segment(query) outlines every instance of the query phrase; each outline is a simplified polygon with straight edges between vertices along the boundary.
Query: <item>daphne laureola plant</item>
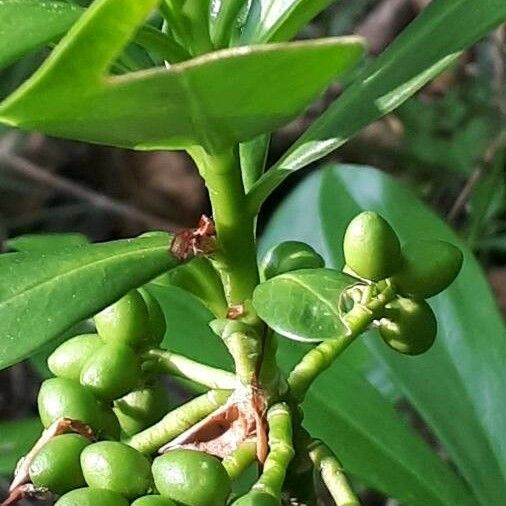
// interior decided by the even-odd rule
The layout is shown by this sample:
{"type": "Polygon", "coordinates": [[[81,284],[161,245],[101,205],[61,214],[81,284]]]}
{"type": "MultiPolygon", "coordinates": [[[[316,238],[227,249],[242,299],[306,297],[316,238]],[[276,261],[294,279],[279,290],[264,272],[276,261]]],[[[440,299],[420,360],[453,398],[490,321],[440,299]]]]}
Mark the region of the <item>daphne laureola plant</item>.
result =
{"type": "Polygon", "coordinates": [[[0,120],[8,125],[78,140],[138,149],[184,149],[192,156],[208,189],[213,218],[203,217],[197,228],[176,233],[150,232],[134,239],[94,245],[64,241],[43,251],[28,248],[3,258],[0,303],[4,308],[0,350],[2,367],[16,363],[81,320],[94,316],[96,332],[70,338],[54,350],[47,362],[54,377],[43,382],[38,397],[39,414],[45,429],[35,446],[18,465],[5,506],[28,496],[56,497],[59,506],[96,505],[195,506],[315,504],[314,486],[306,497],[297,496],[297,480],[308,480],[307,463],[325,484],[337,506],[359,504],[341,464],[327,444],[314,438],[303,428],[303,402],[314,381],[363,333],[375,326],[386,345],[403,354],[417,355],[429,350],[436,336],[437,320],[426,300],[446,289],[458,275],[463,258],[458,248],[447,242],[430,240],[401,244],[390,224],[375,212],[363,212],[350,221],[342,244],[346,264],[340,269],[327,268],[321,255],[305,243],[290,240],[276,245],[257,263],[256,223],[263,201],[291,173],[339,146],[363,125],[391,110],[451,62],[459,52],[504,19],[504,4],[489,2],[471,19],[465,16],[466,3],[461,1],[456,14],[445,0],[434,0],[423,21],[438,35],[442,25],[459,14],[469,26],[468,34],[450,47],[439,47],[398,83],[407,89],[367,110],[378,89],[361,77],[357,86],[365,89],[362,117],[334,136],[332,118],[355,101],[356,90],[342,96],[274,168],[264,171],[270,133],[296,116],[335,78],[351,71],[363,55],[364,42],[356,37],[287,42],[330,1],[95,0],[86,10],[70,2],[14,0],[0,3],[0,18],[8,27],[22,21],[33,27],[32,36],[21,40],[5,29],[1,63],[5,65],[49,41],[58,43],[41,68],[0,105],[0,120]],[[175,353],[164,339],[168,322],[148,283],[155,277],[190,292],[215,314],[210,328],[222,340],[235,364],[232,373],[175,353]],[[206,390],[182,406],[173,407],[160,381],[165,374],[186,379],[206,390]],[[300,341],[313,346],[287,375],[279,368],[275,354],[279,338],[300,341]],[[249,491],[237,498],[233,484],[255,463],[260,471],[249,491]]]}

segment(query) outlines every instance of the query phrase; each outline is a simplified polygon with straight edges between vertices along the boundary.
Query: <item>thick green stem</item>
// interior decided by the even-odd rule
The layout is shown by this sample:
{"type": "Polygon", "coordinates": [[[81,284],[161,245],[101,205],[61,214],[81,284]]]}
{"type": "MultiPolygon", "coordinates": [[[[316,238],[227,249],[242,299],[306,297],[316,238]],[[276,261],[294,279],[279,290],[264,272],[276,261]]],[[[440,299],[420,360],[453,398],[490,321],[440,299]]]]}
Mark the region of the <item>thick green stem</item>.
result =
{"type": "Polygon", "coordinates": [[[229,304],[234,305],[241,304],[251,298],[253,291],[259,280],[256,256],[255,231],[255,221],[254,216],[246,211],[246,199],[239,161],[238,147],[234,147],[228,151],[218,154],[211,155],[200,149],[191,149],[191,154],[196,162],[208,188],[213,212],[213,217],[216,228],[218,249],[217,260],[229,304]]]}
{"type": "Polygon", "coordinates": [[[311,448],[309,453],[314,465],[316,471],[320,473],[322,479],[335,502],[336,506],[360,506],[360,502],[352,490],[344,473],[342,466],[336,456],[321,441],[315,441],[311,448]]]}
{"type": "Polygon", "coordinates": [[[307,391],[315,379],[332,364],[335,359],[361,334],[365,331],[378,316],[385,305],[395,297],[395,291],[391,286],[387,286],[385,290],[372,299],[366,305],[357,304],[343,317],[343,321],[348,330],[345,334],[323,342],[306,354],[289,375],[288,382],[293,398],[298,402],[302,401],[307,391]]]}
{"type": "Polygon", "coordinates": [[[253,487],[253,489],[270,493],[276,497],[280,497],[288,466],[294,455],[292,436],[292,427],[291,414],[287,404],[281,403],[273,406],[269,411],[267,417],[269,428],[269,453],[263,467],[263,471],[260,477],[253,487]]]}
{"type": "Polygon", "coordinates": [[[177,376],[194,382],[212,389],[232,390],[236,387],[237,381],[233,373],[209,366],[180,355],[168,351],[152,349],[145,354],[146,366],[150,371],[177,376]]]}
{"type": "Polygon", "coordinates": [[[256,441],[245,441],[231,454],[225,457],[222,462],[231,480],[233,481],[243,474],[248,467],[256,461],[256,441]]]}
{"type": "Polygon", "coordinates": [[[191,427],[224,404],[231,394],[231,391],[221,390],[211,390],[205,394],[194,399],[170,412],[156,424],[124,441],[128,445],[136,449],[142,453],[149,454],[153,453],[183,432],[191,427]]]}

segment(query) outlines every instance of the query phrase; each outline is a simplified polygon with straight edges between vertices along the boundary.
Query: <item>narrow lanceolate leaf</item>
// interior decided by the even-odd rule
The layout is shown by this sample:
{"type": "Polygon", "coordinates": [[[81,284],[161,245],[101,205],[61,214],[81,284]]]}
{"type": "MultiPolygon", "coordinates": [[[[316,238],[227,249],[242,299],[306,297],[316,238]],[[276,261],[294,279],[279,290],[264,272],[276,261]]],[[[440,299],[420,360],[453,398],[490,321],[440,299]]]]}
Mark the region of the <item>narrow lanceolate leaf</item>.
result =
{"type": "Polygon", "coordinates": [[[307,342],[317,342],[338,337],[348,332],[341,318],[342,310],[341,305],[343,292],[355,284],[357,280],[332,269],[308,269],[291,272],[277,276],[259,285],[254,292],[253,304],[258,315],[274,330],[279,334],[290,339],[307,342]]]}
{"type": "Polygon", "coordinates": [[[0,70],[26,54],[50,42],[57,41],[75,22],[83,12],[81,7],[60,1],[44,0],[2,0],[0,4],[0,70]]]}
{"type": "Polygon", "coordinates": [[[66,248],[81,246],[89,243],[88,239],[84,235],[77,233],[69,233],[65,234],[28,234],[12,238],[6,241],[6,245],[8,249],[23,252],[50,252],[66,248]]]}
{"type": "Polygon", "coordinates": [[[433,0],[417,19],[387,48],[385,52],[363,71],[353,83],[310,128],[296,143],[275,167],[265,174],[253,190],[252,205],[256,207],[291,173],[321,158],[339,147],[370,123],[395,109],[432,79],[457,60],[462,51],[482,37],[506,19],[506,2],[502,0],[433,0]]]}
{"type": "Polygon", "coordinates": [[[43,429],[42,425],[39,419],[27,419],[10,422],[5,422],[0,424],[0,475],[6,476],[10,477],[13,473],[17,463],[32,447],[39,437],[43,429]]]}
{"type": "Polygon", "coordinates": [[[53,135],[86,141],[140,149],[185,148],[198,144],[217,151],[227,145],[250,139],[261,133],[270,131],[292,119],[323,89],[337,76],[355,64],[364,50],[359,38],[339,38],[223,50],[171,66],[114,77],[107,75],[107,70],[155,4],[157,0],[97,0],[71,29],[39,71],[0,106],[0,120],[13,126],[41,131],[53,135]]]}
{"type": "Polygon", "coordinates": [[[143,238],[69,248],[56,252],[34,253],[13,253],[0,256],[0,369],[8,366],[27,357],[47,342],[60,335],[73,325],[99,311],[116,300],[130,290],[145,283],[179,262],[168,252],[171,238],[168,234],[164,236],[143,238]]]}
{"type": "Polygon", "coordinates": [[[327,7],[333,0],[288,0],[284,1],[274,0],[253,0],[249,12],[241,37],[242,44],[261,43],[289,40],[295,36],[307,23],[327,7]]]}
{"type": "Polygon", "coordinates": [[[402,243],[420,238],[445,240],[459,246],[465,257],[462,270],[457,279],[447,290],[429,301],[437,316],[439,330],[435,345],[429,352],[419,357],[402,356],[383,345],[380,339],[368,341],[371,348],[388,368],[405,394],[441,441],[452,461],[469,484],[475,496],[483,506],[501,506],[506,496],[506,416],[506,369],[506,338],[505,327],[486,279],[471,252],[455,233],[430,211],[408,190],[391,178],[371,168],[351,166],[347,167],[331,167],[319,178],[321,191],[320,209],[323,232],[335,263],[340,266],[343,261],[341,244],[346,225],[354,215],[364,210],[372,210],[384,216],[397,232],[402,243]]]}

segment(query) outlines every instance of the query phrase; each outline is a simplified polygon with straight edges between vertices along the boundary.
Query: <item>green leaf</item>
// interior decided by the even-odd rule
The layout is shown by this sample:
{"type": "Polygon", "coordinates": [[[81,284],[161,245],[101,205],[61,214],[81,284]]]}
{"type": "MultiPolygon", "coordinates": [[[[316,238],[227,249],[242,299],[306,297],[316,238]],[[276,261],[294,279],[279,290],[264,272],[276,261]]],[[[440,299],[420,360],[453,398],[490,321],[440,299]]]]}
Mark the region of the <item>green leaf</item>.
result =
{"type": "Polygon", "coordinates": [[[5,0],[0,3],[0,69],[5,67],[27,53],[63,36],[81,15],[83,11],[80,7],[59,1],[43,0],[5,0]]]}
{"type": "Polygon", "coordinates": [[[0,423],[0,475],[9,476],[13,474],[17,462],[30,450],[41,434],[43,428],[39,419],[29,419],[10,422],[0,423]]]}
{"type": "Polygon", "coordinates": [[[389,221],[403,242],[419,238],[447,240],[463,250],[465,257],[464,266],[455,283],[444,292],[430,301],[438,317],[439,331],[435,346],[425,355],[415,358],[402,356],[390,350],[378,339],[368,343],[388,367],[405,394],[441,441],[453,462],[467,481],[481,504],[501,506],[506,496],[506,419],[503,415],[506,411],[505,328],[486,280],[478,264],[467,247],[456,234],[430,211],[408,190],[389,177],[373,169],[361,167],[333,167],[317,177],[321,186],[321,217],[324,235],[336,265],[343,265],[341,246],[345,228],[351,217],[365,209],[376,211],[389,221]]]}
{"type": "Polygon", "coordinates": [[[355,64],[362,54],[363,46],[359,37],[337,38],[225,50],[205,55],[170,67],[137,72],[121,76],[107,76],[106,71],[157,1],[97,0],[76,23],[36,74],[0,105],[0,120],[10,125],[67,138],[139,149],[186,148],[197,144],[212,150],[219,150],[231,144],[247,140],[286,123],[303,110],[315,96],[337,76],[355,64]]]}
{"type": "Polygon", "coordinates": [[[253,0],[243,31],[241,38],[242,44],[262,43],[289,40],[295,36],[308,22],[332,3],[332,0],[289,0],[285,1],[273,0],[253,0]]]}
{"type": "Polygon", "coordinates": [[[11,253],[0,256],[0,369],[8,366],[25,358],[52,339],[60,335],[75,324],[99,311],[116,300],[129,290],[141,285],[178,263],[168,252],[169,234],[162,236],[119,241],[72,248],[50,253],[11,253]]]}
{"type": "Polygon", "coordinates": [[[55,251],[64,248],[81,246],[89,243],[88,239],[84,235],[77,233],[70,233],[66,234],[28,234],[12,238],[6,241],[6,246],[11,250],[22,252],[38,252],[38,253],[55,251]]]}
{"type": "Polygon", "coordinates": [[[326,339],[336,338],[347,331],[346,326],[342,323],[340,305],[343,292],[355,284],[357,280],[332,269],[306,269],[279,275],[257,286],[253,298],[253,305],[260,318],[279,334],[293,340],[307,342],[320,342],[326,339]]]}
{"type": "Polygon", "coordinates": [[[252,191],[252,206],[257,209],[267,196],[291,173],[323,157],[340,146],[366,126],[396,108],[428,82],[457,60],[463,49],[471,45],[506,19],[506,2],[502,0],[433,0],[407,29],[387,48],[385,52],[363,71],[345,91],[308,130],[273,168],[262,177],[252,191]]]}

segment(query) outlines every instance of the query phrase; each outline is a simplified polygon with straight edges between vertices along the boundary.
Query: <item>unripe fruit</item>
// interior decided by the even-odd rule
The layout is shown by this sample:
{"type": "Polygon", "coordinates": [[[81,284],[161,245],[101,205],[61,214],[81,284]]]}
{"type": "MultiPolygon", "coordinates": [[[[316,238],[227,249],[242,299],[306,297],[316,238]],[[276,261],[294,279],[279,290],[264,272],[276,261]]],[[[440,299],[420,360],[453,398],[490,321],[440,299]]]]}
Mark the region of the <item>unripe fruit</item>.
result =
{"type": "Polygon", "coordinates": [[[114,343],[126,345],[136,348],[142,348],[149,341],[150,327],[148,310],[141,294],[137,290],[133,290],[111,305],[96,315],[94,319],[98,334],[108,343],[114,343]]]}
{"type": "Polygon", "coordinates": [[[154,347],[159,345],[163,340],[167,328],[165,316],[159,303],[147,290],[143,289],[138,290],[145,302],[148,312],[150,333],[149,338],[149,344],[154,347]]]}
{"type": "Polygon", "coordinates": [[[437,332],[437,320],[430,306],[423,300],[419,301],[405,298],[399,298],[386,306],[386,317],[381,319],[379,328],[381,336],[388,346],[401,353],[411,355],[417,355],[426,352],[433,345],[437,332]]]}
{"type": "Polygon", "coordinates": [[[96,435],[100,439],[120,440],[121,430],[119,421],[116,415],[113,410],[110,406],[104,404],[101,407],[101,413],[100,415],[101,425],[100,429],[96,435]]]}
{"type": "Polygon", "coordinates": [[[253,490],[232,503],[232,506],[281,506],[281,501],[277,498],[270,494],[265,492],[253,490]]]}
{"type": "Polygon", "coordinates": [[[426,299],[439,293],[448,287],[455,279],[460,271],[463,261],[463,254],[456,246],[444,241],[430,240],[419,240],[407,244],[402,248],[403,264],[400,270],[393,276],[393,280],[399,292],[403,295],[426,299]]]}
{"type": "Polygon", "coordinates": [[[77,434],[64,434],[55,437],[47,442],[37,454],[31,463],[29,469],[29,473],[31,481],[36,487],[41,487],[46,488],[56,495],[62,495],[69,491],[86,485],[81,468],[80,461],[81,452],[90,444],[89,440],[82,436],[77,434]]]}
{"type": "Polygon", "coordinates": [[[373,281],[378,281],[389,277],[400,268],[401,264],[400,244],[397,235],[387,221],[375,212],[362,212],[351,221],[346,230],[343,243],[345,262],[359,277],[373,281]]]}
{"type": "Polygon", "coordinates": [[[96,353],[87,360],[82,369],[80,379],[81,384],[89,389],[98,397],[105,400],[113,400],[121,397],[133,389],[137,384],[141,375],[141,368],[140,363],[135,353],[130,347],[120,344],[106,344],[99,349],[96,353]]]}
{"type": "Polygon", "coordinates": [[[51,372],[56,376],[73,380],[79,381],[82,368],[87,359],[103,346],[103,342],[97,334],[86,334],[74,337],[60,345],[48,358],[48,366],[51,372]]]}
{"type": "Polygon", "coordinates": [[[86,483],[93,488],[101,488],[115,491],[131,500],[145,494],[152,485],[152,479],[149,461],[138,451],[120,442],[105,441],[90,445],[81,453],[81,464],[86,483]]]}
{"type": "Polygon", "coordinates": [[[305,243],[297,241],[285,241],[271,248],[265,255],[262,261],[261,270],[266,280],[278,275],[296,270],[304,269],[321,268],[325,265],[324,259],[310,246],[305,243]]]}
{"type": "Polygon", "coordinates": [[[193,450],[180,449],[171,451],[155,459],[152,468],[155,485],[160,494],[186,506],[224,506],[231,491],[230,479],[224,467],[218,459],[205,453],[193,450]]]}
{"type": "Polygon", "coordinates": [[[40,389],[38,397],[38,405],[40,417],[44,427],[48,427],[57,420],[64,417],[80,421],[89,425],[95,431],[101,430],[101,407],[91,392],[87,389],[76,382],[63,378],[52,378],[43,382],[40,389]]]}
{"type": "Polygon", "coordinates": [[[94,488],[80,488],[67,493],[56,502],[55,506],[128,506],[128,502],[124,497],[117,493],[109,490],[94,488]]]}
{"type": "Polygon", "coordinates": [[[148,495],[150,496],[145,496],[138,499],[133,502],[130,506],[178,506],[173,501],[165,497],[158,495],[148,495]]]}
{"type": "Polygon", "coordinates": [[[169,411],[170,403],[167,391],[164,387],[158,384],[157,386],[146,387],[133,391],[128,394],[114,403],[114,410],[124,435],[131,436],[141,431],[157,422],[169,411]]]}

